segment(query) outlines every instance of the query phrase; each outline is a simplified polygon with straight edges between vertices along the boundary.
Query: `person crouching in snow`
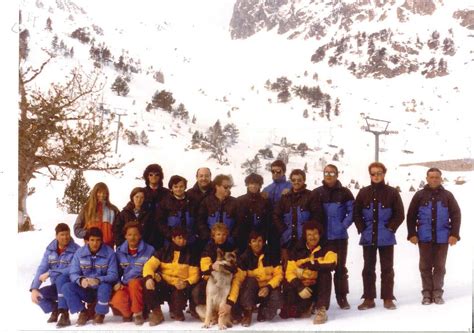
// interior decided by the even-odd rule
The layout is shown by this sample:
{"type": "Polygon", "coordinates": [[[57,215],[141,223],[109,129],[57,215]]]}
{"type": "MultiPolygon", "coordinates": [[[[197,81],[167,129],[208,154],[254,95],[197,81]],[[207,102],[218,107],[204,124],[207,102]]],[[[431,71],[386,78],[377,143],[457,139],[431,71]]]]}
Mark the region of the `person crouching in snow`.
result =
{"type": "MultiPolygon", "coordinates": [[[[208,242],[201,255],[200,262],[201,279],[199,281],[193,289],[191,293],[190,312],[193,317],[197,319],[200,319],[195,310],[196,306],[206,304],[206,293],[207,283],[212,272],[219,269],[219,263],[216,263],[217,259],[217,254],[219,249],[223,252],[232,252],[236,250],[236,247],[228,241],[228,236],[229,232],[227,226],[223,223],[216,223],[211,228],[211,240],[208,242]]],[[[235,271],[231,271],[234,275],[237,271],[235,267],[235,271]]]]}
{"type": "MultiPolygon", "coordinates": [[[[77,326],[84,326],[89,319],[93,319],[94,324],[102,324],[105,316],[109,310],[109,303],[112,292],[113,285],[117,282],[118,278],[117,263],[116,256],[112,248],[103,243],[103,236],[102,231],[98,228],[94,227],[87,230],[84,238],[87,243],[76,252],[73,258],[70,269],[70,282],[63,286],[62,291],[68,308],[71,313],[75,313],[80,312],[77,322],[77,326]],[[96,303],[95,307],[90,305],[87,310],[83,302],[92,303],[96,303]],[[93,315],[91,310],[96,311],[93,315]]],[[[61,303],[58,308],[61,309],[61,303]]]]}
{"type": "Polygon", "coordinates": [[[167,300],[170,310],[170,317],[178,321],[184,321],[185,319],[183,311],[189,298],[192,285],[196,284],[199,279],[199,269],[190,250],[186,245],[187,241],[187,230],[179,226],[172,229],[171,238],[172,242],[154,253],[152,257],[146,262],[143,271],[143,276],[145,280],[144,300],[146,308],[153,309],[149,317],[149,325],[154,326],[164,321],[161,305],[167,300]]]}
{"type": "Polygon", "coordinates": [[[337,254],[331,250],[322,248],[319,244],[320,237],[323,233],[323,227],[319,222],[313,221],[307,221],[303,227],[303,237],[291,251],[286,272],[284,286],[284,305],[280,314],[281,318],[298,317],[305,317],[310,315],[312,303],[315,302],[317,311],[313,323],[320,324],[327,322],[327,316],[326,311],[329,307],[331,291],[331,281],[332,283],[331,271],[335,269],[337,264],[337,254]]]}
{"type": "MultiPolygon", "coordinates": [[[[75,252],[80,248],[71,237],[69,225],[60,222],[55,228],[56,237],[47,247],[42,260],[37,270],[30,288],[32,301],[40,306],[45,313],[52,313],[47,321],[48,323],[57,322],[59,314],[58,307],[58,302],[65,309],[64,298],[60,292],[63,285],[69,281],[69,270],[71,262],[75,252]],[[40,288],[41,284],[49,278],[51,282],[51,285],[40,288]]],[[[57,326],[60,327],[70,324],[69,316],[67,310],[63,310],[57,326]]]]}
{"type": "Polygon", "coordinates": [[[261,232],[257,231],[251,231],[249,235],[249,241],[247,249],[240,258],[238,265],[239,269],[245,272],[245,278],[240,288],[240,294],[238,301],[243,309],[244,316],[241,322],[242,326],[250,326],[252,317],[252,309],[259,303],[257,319],[259,322],[272,320],[281,306],[282,299],[280,286],[283,279],[283,271],[279,255],[273,255],[266,249],[265,240],[261,232]]]}
{"type": "Polygon", "coordinates": [[[118,267],[120,280],[113,287],[114,293],[110,302],[113,312],[122,315],[124,323],[134,320],[136,325],[141,325],[144,323],[143,310],[143,298],[142,289],[143,283],[142,274],[144,265],[153,254],[154,248],[142,240],[140,223],[137,221],[131,221],[126,223],[123,229],[125,240],[116,250],[116,254],[118,262],[118,267]]]}

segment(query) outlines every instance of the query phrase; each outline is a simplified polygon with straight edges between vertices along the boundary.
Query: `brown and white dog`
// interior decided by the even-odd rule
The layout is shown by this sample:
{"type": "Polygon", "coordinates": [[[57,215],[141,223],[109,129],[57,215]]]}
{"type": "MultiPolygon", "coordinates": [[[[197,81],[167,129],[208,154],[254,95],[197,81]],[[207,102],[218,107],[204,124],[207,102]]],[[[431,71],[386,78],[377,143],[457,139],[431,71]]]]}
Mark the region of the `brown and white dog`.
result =
{"type": "Polygon", "coordinates": [[[232,326],[230,314],[225,316],[219,315],[219,307],[225,304],[231,288],[231,284],[233,276],[232,272],[236,270],[237,260],[236,252],[224,252],[218,248],[216,262],[218,265],[218,269],[212,271],[206,286],[206,305],[198,305],[195,310],[204,322],[203,328],[210,328],[213,324],[218,323],[218,327],[222,330],[232,326]]]}

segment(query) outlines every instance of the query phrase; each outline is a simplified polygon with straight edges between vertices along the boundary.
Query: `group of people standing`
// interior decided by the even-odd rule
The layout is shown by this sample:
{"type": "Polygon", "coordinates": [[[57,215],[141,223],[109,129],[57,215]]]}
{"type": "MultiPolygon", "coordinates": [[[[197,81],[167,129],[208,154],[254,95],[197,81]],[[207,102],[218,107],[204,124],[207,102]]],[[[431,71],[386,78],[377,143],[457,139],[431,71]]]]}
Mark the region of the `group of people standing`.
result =
{"type": "MultiPolygon", "coordinates": [[[[343,310],[351,309],[346,297],[349,291],[347,266],[348,229],[354,221],[363,249],[363,301],[357,309],[365,310],[376,307],[376,259],[379,252],[381,272],[381,298],[386,309],[395,310],[393,258],[396,232],[406,217],[399,192],[384,181],[387,170],[383,163],[375,162],[368,166],[371,184],[361,189],[356,197],[338,181],[339,170],[335,165],[329,164],[323,169],[324,183],[312,191],[306,188],[306,173],[300,169],[292,170],[287,181],[285,164],[278,159],[271,164],[272,183],[262,189],[263,177],[253,173],[245,178],[247,193],[237,198],[231,197],[232,177],[220,173],[211,182],[211,171],[207,168],[199,168],[196,173],[196,183],[188,190],[186,178],[176,175],[170,177],[167,190],[163,185],[164,172],[159,164],[150,164],[142,174],[147,186],[134,188],[130,194],[130,201],[121,211],[110,202],[108,187],[103,183],[96,183],[74,225],[74,236],[85,239],[82,247],[73,241],[67,224],[59,223],[56,227],[56,237],[48,246],[31,285],[31,299],[47,313],[52,313],[47,322],[57,322],[57,328],[71,325],[69,313],[79,313],[77,325],[85,325],[89,319],[100,325],[111,306],[113,314],[141,326],[146,319],[152,327],[164,321],[161,305],[168,301],[172,320],[185,321],[184,311],[188,303],[191,316],[199,318],[195,308],[206,303],[206,283],[213,271],[228,270],[233,276],[227,303],[221,305],[220,314],[231,313],[233,322],[248,326],[252,323],[252,311],[258,307],[257,321],[272,320],[278,311],[281,318],[309,317],[315,312],[314,324],[326,323],[333,282],[338,306],[343,310]],[[222,267],[217,260],[229,251],[239,254],[236,267],[222,267]],[[51,285],[40,287],[49,277],[51,285]]],[[[427,185],[414,195],[407,213],[408,241],[419,246],[422,287],[422,304],[443,304],[443,285],[448,247],[459,240],[461,213],[454,196],[441,185],[441,171],[435,167],[427,171],[427,185]]]]}

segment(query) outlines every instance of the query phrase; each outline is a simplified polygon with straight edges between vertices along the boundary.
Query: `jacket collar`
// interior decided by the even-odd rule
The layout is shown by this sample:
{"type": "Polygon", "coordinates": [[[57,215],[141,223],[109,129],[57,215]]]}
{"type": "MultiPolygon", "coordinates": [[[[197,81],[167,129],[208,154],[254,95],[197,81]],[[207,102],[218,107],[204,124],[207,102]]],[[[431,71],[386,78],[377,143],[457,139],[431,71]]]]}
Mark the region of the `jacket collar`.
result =
{"type": "MultiPolygon", "coordinates": [[[[106,250],[107,245],[103,244],[102,244],[98,251],[95,255],[99,257],[103,257],[106,258],[107,256],[107,248],[106,250]]],[[[83,246],[83,250],[81,254],[82,257],[91,256],[92,256],[92,253],[91,253],[88,245],[87,244],[83,246]]]]}
{"type": "Polygon", "coordinates": [[[385,181],[383,181],[381,182],[376,184],[376,183],[371,182],[371,187],[375,190],[379,190],[385,187],[386,186],[385,181]]]}
{"type": "Polygon", "coordinates": [[[195,191],[206,194],[210,193],[213,187],[212,185],[212,181],[209,185],[205,190],[204,192],[202,191],[197,182],[196,182],[192,188],[193,191],[195,191]]]}
{"type": "Polygon", "coordinates": [[[441,184],[439,187],[432,189],[434,188],[431,188],[427,183],[424,187],[424,189],[432,192],[436,192],[444,190],[444,188],[441,184]]]}
{"type": "Polygon", "coordinates": [[[286,182],[286,175],[284,175],[278,178],[273,180],[273,182],[279,184],[277,183],[282,183],[286,182]]]}
{"type": "Polygon", "coordinates": [[[338,179],[336,183],[333,187],[326,186],[328,185],[326,183],[323,179],[322,183],[325,189],[331,190],[338,189],[342,188],[342,185],[338,179]]]}

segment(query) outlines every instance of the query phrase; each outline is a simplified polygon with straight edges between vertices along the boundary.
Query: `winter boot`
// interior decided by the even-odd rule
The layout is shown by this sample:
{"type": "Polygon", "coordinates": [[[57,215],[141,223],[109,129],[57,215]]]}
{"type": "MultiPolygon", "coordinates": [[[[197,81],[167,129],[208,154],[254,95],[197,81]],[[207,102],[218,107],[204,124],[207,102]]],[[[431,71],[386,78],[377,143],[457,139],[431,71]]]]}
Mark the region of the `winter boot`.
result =
{"type": "Polygon", "coordinates": [[[84,309],[79,313],[79,317],[78,317],[76,325],[79,326],[84,326],[87,322],[89,319],[89,317],[88,310],[84,309]]]}
{"type": "Polygon", "coordinates": [[[445,303],[443,298],[441,297],[443,296],[435,296],[433,300],[435,304],[440,305],[441,305],[445,303]]]}
{"type": "Polygon", "coordinates": [[[191,301],[189,308],[189,312],[193,318],[200,320],[200,318],[197,312],[196,311],[196,306],[193,301],[192,303],[191,301]]]}
{"type": "Polygon", "coordinates": [[[266,317],[263,310],[264,310],[264,308],[261,304],[258,309],[257,320],[258,322],[262,322],[266,321],[266,317]]]}
{"type": "Polygon", "coordinates": [[[86,303],[87,314],[88,316],[88,320],[93,320],[95,317],[95,307],[97,303],[97,301],[90,303],[86,303]]]}
{"type": "Polygon", "coordinates": [[[245,327],[249,327],[251,323],[252,319],[252,308],[248,309],[244,309],[243,312],[243,317],[241,321],[241,325],[245,327]]]}
{"type": "Polygon", "coordinates": [[[122,322],[132,322],[133,320],[132,314],[131,316],[127,317],[123,316],[122,318],[122,322]]]}
{"type": "Polygon", "coordinates": [[[431,297],[425,296],[424,296],[421,303],[423,305],[429,305],[433,303],[433,301],[431,297]]]}
{"type": "Polygon", "coordinates": [[[336,297],[337,301],[338,304],[340,308],[346,310],[350,309],[350,306],[347,300],[347,299],[346,295],[340,295],[336,297]]]}
{"type": "Polygon", "coordinates": [[[95,314],[93,322],[94,324],[99,325],[104,323],[104,319],[105,315],[103,314],[95,314]]]}
{"type": "Polygon", "coordinates": [[[56,326],[58,328],[66,327],[71,325],[71,320],[70,322],[69,314],[68,310],[62,309],[61,308],[60,313],[59,319],[56,326]]]}
{"type": "Polygon", "coordinates": [[[151,326],[155,326],[159,324],[164,321],[164,317],[160,306],[159,304],[152,312],[149,316],[149,325],[151,326]]]}
{"type": "Polygon", "coordinates": [[[394,304],[393,300],[389,299],[384,299],[384,308],[391,310],[395,310],[396,309],[396,305],[394,304]]]}
{"type": "Polygon", "coordinates": [[[315,324],[322,324],[326,322],[328,318],[327,314],[326,309],[325,307],[321,307],[319,308],[318,308],[315,316],[313,322],[315,324]]]}
{"type": "Polygon", "coordinates": [[[374,299],[372,299],[366,298],[358,307],[359,310],[365,310],[373,308],[375,308],[375,304],[374,299]]]}
{"type": "Polygon", "coordinates": [[[48,320],[47,319],[47,323],[50,323],[57,322],[59,314],[57,307],[57,305],[55,305],[48,320]]]}
{"type": "Polygon", "coordinates": [[[311,316],[313,309],[313,304],[311,304],[308,308],[303,310],[304,311],[298,311],[299,313],[297,317],[300,318],[307,318],[311,317],[311,316]]]}
{"type": "Polygon", "coordinates": [[[185,317],[183,312],[180,308],[179,310],[170,311],[170,315],[171,319],[173,319],[177,321],[185,321],[185,317]]]}
{"type": "Polygon", "coordinates": [[[144,319],[142,313],[140,312],[141,313],[137,313],[133,314],[134,321],[135,325],[136,325],[140,326],[144,324],[144,319]]]}

